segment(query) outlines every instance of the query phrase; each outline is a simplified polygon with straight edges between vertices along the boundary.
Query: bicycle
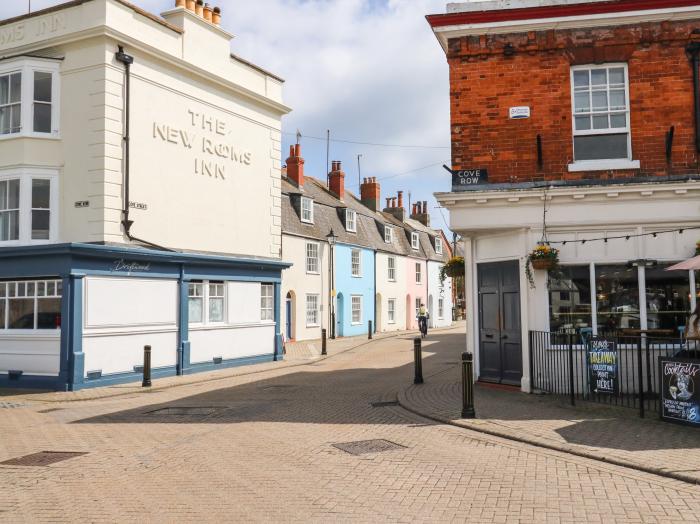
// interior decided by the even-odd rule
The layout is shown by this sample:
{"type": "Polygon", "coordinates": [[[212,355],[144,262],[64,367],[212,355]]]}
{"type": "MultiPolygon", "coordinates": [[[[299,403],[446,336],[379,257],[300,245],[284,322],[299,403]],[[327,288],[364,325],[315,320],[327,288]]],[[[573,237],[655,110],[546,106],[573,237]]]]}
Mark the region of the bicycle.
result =
{"type": "Polygon", "coordinates": [[[421,337],[423,338],[427,337],[428,327],[428,321],[427,323],[428,317],[426,316],[422,316],[418,318],[419,322],[419,328],[421,333],[421,337]]]}

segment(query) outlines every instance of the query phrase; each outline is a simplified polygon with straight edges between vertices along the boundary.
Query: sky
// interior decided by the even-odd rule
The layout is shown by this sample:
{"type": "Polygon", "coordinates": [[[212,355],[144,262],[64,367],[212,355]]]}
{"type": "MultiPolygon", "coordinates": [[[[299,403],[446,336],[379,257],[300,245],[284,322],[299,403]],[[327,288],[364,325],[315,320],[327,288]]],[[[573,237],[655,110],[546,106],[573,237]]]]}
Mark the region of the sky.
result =
{"type": "MultiPolygon", "coordinates": [[[[232,52],[284,78],[284,103],[294,110],[283,118],[283,162],[300,131],[306,174],[326,181],[326,131],[331,133],[330,160],[341,160],[346,176],[346,189],[358,193],[358,154],[362,177],[376,176],[381,183],[382,197],[393,196],[400,190],[414,202],[428,200],[432,226],[447,229],[448,210],[438,208],[432,193],[450,190],[450,175],[441,166],[450,162],[449,89],[446,58],[425,19],[426,14],[445,12],[446,0],[209,0],[210,5],[222,8],[222,26],[234,35],[232,52]]],[[[27,13],[29,0],[0,0],[0,19],[27,13]]],[[[174,0],[129,0],[143,9],[158,14],[174,6],[174,0]]],[[[64,0],[31,0],[32,11],[58,4],[64,0]]]]}

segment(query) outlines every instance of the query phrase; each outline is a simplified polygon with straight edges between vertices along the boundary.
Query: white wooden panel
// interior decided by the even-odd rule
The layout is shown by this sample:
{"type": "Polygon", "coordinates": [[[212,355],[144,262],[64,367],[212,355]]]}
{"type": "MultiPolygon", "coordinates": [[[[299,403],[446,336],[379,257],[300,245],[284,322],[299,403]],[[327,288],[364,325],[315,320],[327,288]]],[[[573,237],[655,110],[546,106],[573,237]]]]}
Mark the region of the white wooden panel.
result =
{"type": "MultiPolygon", "coordinates": [[[[643,258],[663,260],[683,260],[694,256],[695,250],[695,243],[697,240],[697,231],[692,230],[681,234],[677,232],[660,234],[656,237],[650,236],[643,237],[643,258]]],[[[656,231],[664,231],[664,229],[646,229],[644,233],[652,233],[656,231]]],[[[665,228],[666,231],[671,228],[665,228]]]]}
{"type": "Polygon", "coordinates": [[[481,237],[476,240],[476,245],[477,259],[480,261],[518,257],[520,254],[522,243],[520,233],[511,233],[485,237],[481,237]]]}
{"type": "Polygon", "coordinates": [[[132,372],[134,365],[143,365],[143,347],[150,344],[152,348],[151,358],[153,368],[168,366],[175,366],[177,359],[177,330],[157,333],[142,333],[130,335],[84,336],[83,341],[83,351],[85,355],[85,372],[87,377],[87,371],[102,370],[103,375],[122,372],[132,372]]]}
{"type": "Polygon", "coordinates": [[[190,358],[191,363],[204,362],[210,362],[215,357],[221,357],[225,359],[230,359],[274,353],[274,338],[275,326],[273,324],[260,326],[229,328],[225,329],[206,329],[190,330],[189,336],[191,345],[190,358]]]}
{"type": "Polygon", "coordinates": [[[260,323],[261,297],[261,284],[256,282],[227,282],[228,321],[233,324],[250,323],[260,323]]]}
{"type": "Polygon", "coordinates": [[[177,321],[178,303],[178,293],[177,280],[153,280],[134,278],[103,278],[91,277],[85,279],[85,302],[84,307],[85,317],[84,321],[86,329],[94,328],[175,325],[177,321]]]}
{"type": "Polygon", "coordinates": [[[57,331],[55,335],[49,336],[25,336],[3,335],[0,339],[0,373],[6,373],[10,370],[22,370],[25,375],[37,375],[58,376],[60,367],[60,332],[57,331]]]}

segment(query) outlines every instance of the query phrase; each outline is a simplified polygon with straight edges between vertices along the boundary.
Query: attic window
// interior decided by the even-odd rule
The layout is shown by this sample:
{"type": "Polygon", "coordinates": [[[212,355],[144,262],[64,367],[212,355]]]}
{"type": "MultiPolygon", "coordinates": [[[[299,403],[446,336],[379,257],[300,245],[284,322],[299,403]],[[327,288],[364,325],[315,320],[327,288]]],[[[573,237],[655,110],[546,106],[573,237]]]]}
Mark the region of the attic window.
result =
{"type": "Polygon", "coordinates": [[[349,232],[357,232],[357,215],[354,210],[346,209],[346,230],[349,232]]]}
{"type": "Polygon", "coordinates": [[[306,197],[301,197],[301,221],[307,223],[313,224],[313,199],[306,197]]]}
{"type": "Polygon", "coordinates": [[[385,243],[392,243],[393,239],[393,230],[391,227],[385,226],[384,233],[384,237],[385,243]]]}
{"type": "Polygon", "coordinates": [[[435,250],[437,254],[442,255],[443,253],[442,243],[442,239],[440,238],[436,238],[435,241],[435,250]]]}
{"type": "Polygon", "coordinates": [[[417,250],[419,249],[419,234],[416,232],[412,232],[411,235],[411,245],[412,249],[417,250]]]}

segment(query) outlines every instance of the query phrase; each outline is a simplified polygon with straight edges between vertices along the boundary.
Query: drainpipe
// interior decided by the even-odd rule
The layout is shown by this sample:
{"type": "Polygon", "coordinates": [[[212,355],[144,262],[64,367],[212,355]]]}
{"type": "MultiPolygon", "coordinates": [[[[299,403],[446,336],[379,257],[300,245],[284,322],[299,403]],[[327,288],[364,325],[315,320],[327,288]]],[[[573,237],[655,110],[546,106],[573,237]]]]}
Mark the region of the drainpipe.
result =
{"type": "Polygon", "coordinates": [[[377,296],[377,252],[375,249],[374,254],[374,318],[373,329],[374,333],[379,332],[377,324],[377,315],[378,311],[377,296]]]}
{"type": "Polygon", "coordinates": [[[690,56],[692,64],[693,70],[694,96],[695,126],[695,137],[696,151],[700,153],[700,79],[699,75],[700,61],[700,42],[691,42],[686,46],[686,51],[690,56]]]}
{"type": "Polygon", "coordinates": [[[122,214],[122,225],[126,236],[129,240],[141,243],[161,250],[172,251],[172,250],[142,239],[132,236],[130,231],[134,221],[129,219],[130,175],[130,76],[130,67],[134,60],[133,56],[125,54],[123,46],[119,46],[118,51],[115,56],[116,60],[124,65],[125,75],[125,100],[124,104],[125,122],[125,129],[123,138],[124,146],[124,196],[122,214]]]}

